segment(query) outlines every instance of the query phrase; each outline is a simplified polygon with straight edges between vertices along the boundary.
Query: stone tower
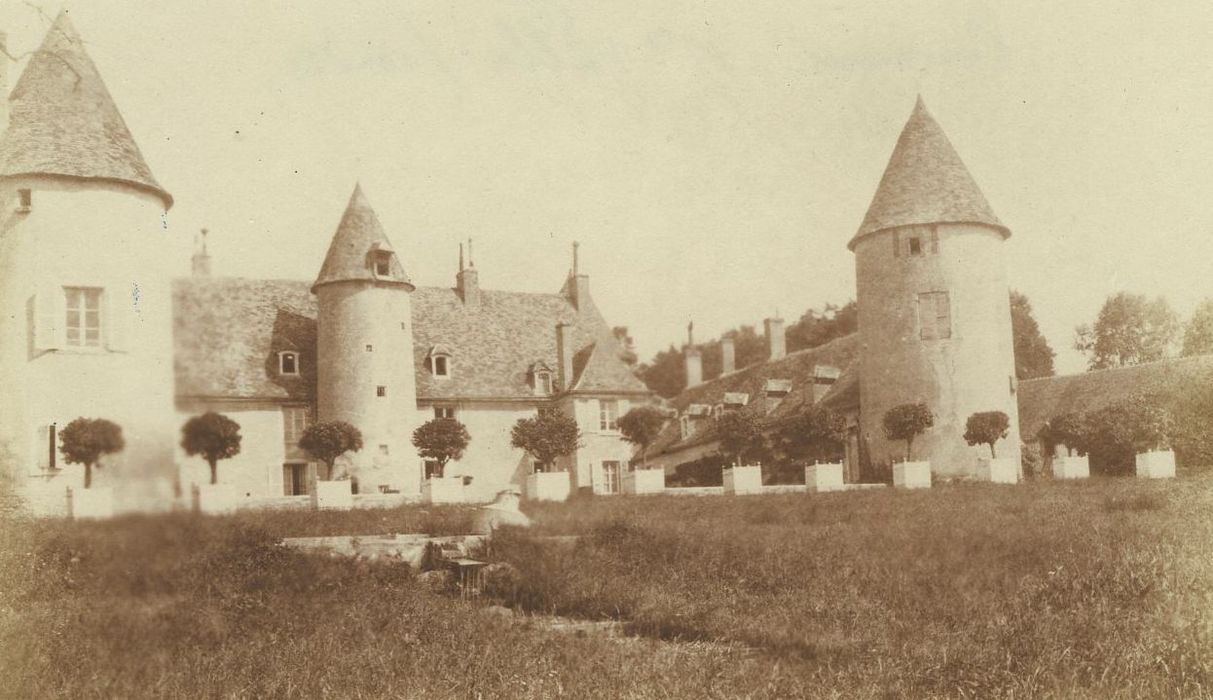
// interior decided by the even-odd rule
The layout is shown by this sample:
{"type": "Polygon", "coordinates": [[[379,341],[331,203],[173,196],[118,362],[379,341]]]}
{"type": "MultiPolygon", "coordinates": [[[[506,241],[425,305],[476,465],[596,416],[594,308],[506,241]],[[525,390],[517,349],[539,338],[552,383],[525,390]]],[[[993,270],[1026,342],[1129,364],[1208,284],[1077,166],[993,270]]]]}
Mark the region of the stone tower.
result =
{"type": "Polygon", "coordinates": [[[357,478],[360,492],[378,492],[381,485],[410,494],[420,489],[419,461],[410,440],[417,414],[411,307],[411,293],[415,290],[360,186],[355,187],[312,290],[318,299],[317,376],[317,418],[321,421],[348,421],[363,433],[364,449],[345,458],[335,467],[357,478]]]}
{"type": "Polygon", "coordinates": [[[902,460],[905,445],[885,440],[882,423],[883,413],[896,404],[924,401],[934,414],[935,426],[914,442],[914,459],[930,459],[934,473],[943,476],[975,475],[978,460],[989,448],[968,446],[963,438],[967,416],[978,411],[1003,411],[1011,420],[1008,436],[997,445],[998,456],[1019,459],[1017,400],[1008,291],[1002,246],[1011,233],[995,215],[953,147],[920,98],[900,136],[864,220],[848,246],[855,254],[860,352],[861,436],[873,465],[902,460]]]}

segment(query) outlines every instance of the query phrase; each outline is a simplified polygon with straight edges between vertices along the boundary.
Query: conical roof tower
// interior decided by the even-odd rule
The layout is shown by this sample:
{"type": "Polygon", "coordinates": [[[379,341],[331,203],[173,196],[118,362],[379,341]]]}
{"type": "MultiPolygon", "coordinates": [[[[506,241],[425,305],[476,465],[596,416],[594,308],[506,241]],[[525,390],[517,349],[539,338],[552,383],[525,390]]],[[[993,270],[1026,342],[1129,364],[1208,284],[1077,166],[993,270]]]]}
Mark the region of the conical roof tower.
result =
{"type": "Polygon", "coordinates": [[[378,218],[362,190],[360,184],[356,184],[345,211],[335,233],[319,274],[312,288],[313,292],[322,285],[338,282],[359,280],[404,286],[411,291],[413,287],[378,218]]]}

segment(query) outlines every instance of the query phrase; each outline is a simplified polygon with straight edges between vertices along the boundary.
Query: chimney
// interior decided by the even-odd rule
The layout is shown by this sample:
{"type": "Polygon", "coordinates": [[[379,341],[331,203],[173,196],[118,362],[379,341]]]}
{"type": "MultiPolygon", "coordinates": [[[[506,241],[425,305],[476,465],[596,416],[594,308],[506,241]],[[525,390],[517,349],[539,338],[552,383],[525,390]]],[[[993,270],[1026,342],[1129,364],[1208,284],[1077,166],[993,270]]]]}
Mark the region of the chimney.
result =
{"type": "Polygon", "coordinates": [[[8,50],[6,32],[0,32],[0,132],[8,128],[9,122],[9,64],[12,60],[8,50]]]}
{"type": "Polygon", "coordinates": [[[694,344],[693,335],[693,322],[688,324],[688,342],[684,349],[684,356],[686,380],[686,386],[691,387],[702,383],[702,360],[700,352],[694,344]]]}
{"type": "Polygon", "coordinates": [[[572,304],[580,311],[586,305],[591,303],[590,296],[588,275],[580,274],[578,256],[579,242],[573,241],[573,247],[572,270],[568,290],[572,304]]]}
{"type": "Polygon", "coordinates": [[[735,350],[734,339],[731,337],[725,337],[721,339],[722,374],[728,374],[735,371],[735,350]]]}
{"type": "Polygon", "coordinates": [[[467,244],[468,256],[468,265],[465,269],[463,245],[460,243],[459,269],[456,280],[456,289],[466,308],[480,308],[480,291],[478,283],[478,273],[474,267],[474,262],[472,258],[472,241],[470,237],[467,244]]]}
{"type": "Polygon", "coordinates": [[[764,323],[768,345],[769,353],[768,360],[776,360],[786,355],[786,344],[784,328],[784,322],[782,318],[765,318],[764,323]]]}
{"type": "Polygon", "coordinates": [[[556,327],[556,347],[558,358],[558,375],[561,391],[570,391],[573,378],[573,356],[574,352],[572,336],[573,326],[563,323],[558,323],[556,327]]]}
{"type": "Polygon", "coordinates": [[[211,259],[207,250],[206,238],[208,234],[208,229],[204,228],[200,230],[200,235],[196,238],[195,251],[191,259],[192,267],[192,275],[196,277],[208,277],[211,273],[211,259]]]}

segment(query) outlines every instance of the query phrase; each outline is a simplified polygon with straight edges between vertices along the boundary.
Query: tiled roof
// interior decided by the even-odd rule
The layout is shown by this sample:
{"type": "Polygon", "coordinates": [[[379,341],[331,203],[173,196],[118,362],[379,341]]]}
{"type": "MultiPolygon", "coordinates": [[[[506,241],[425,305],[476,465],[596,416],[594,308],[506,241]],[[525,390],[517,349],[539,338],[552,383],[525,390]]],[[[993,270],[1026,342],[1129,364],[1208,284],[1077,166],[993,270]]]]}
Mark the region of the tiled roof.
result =
{"type": "Polygon", "coordinates": [[[376,281],[410,286],[407,274],[394,251],[378,218],[359,185],[356,185],[334,235],[313,289],[327,283],[354,280],[376,281]],[[369,257],[372,251],[386,251],[391,254],[387,276],[377,275],[369,257]]]}
{"type": "Polygon", "coordinates": [[[914,224],[947,223],[980,223],[998,228],[1006,237],[1011,234],[995,214],[947,137],[919,98],[911,115],[902,131],[862,223],[847,247],[853,250],[857,241],[863,236],[890,228],[914,224]]]}
{"type": "Polygon", "coordinates": [[[124,183],[160,197],[168,209],[172,204],[172,196],[156,181],[66,12],[61,12],[38,50],[34,53],[10,96],[10,124],[0,140],[0,176],[46,175],[124,183]]]}

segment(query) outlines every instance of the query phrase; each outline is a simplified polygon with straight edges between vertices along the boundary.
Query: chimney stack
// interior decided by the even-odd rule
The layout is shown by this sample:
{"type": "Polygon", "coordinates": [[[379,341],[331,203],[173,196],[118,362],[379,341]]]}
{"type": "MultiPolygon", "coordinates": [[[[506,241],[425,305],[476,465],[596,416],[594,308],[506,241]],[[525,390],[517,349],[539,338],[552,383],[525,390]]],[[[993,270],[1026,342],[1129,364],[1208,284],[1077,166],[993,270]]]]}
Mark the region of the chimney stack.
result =
{"type": "Polygon", "coordinates": [[[480,308],[480,291],[478,283],[478,273],[474,267],[474,261],[472,257],[472,241],[470,237],[467,242],[468,262],[466,269],[464,265],[463,245],[460,243],[459,269],[456,280],[456,289],[466,308],[480,308]]]}
{"type": "Polygon", "coordinates": [[[777,317],[764,319],[764,322],[769,352],[769,360],[776,360],[786,355],[786,344],[784,328],[784,322],[782,318],[777,317]]]}
{"type": "Polygon", "coordinates": [[[192,267],[192,275],[196,277],[208,277],[211,273],[211,259],[207,250],[206,238],[208,234],[208,229],[202,228],[199,235],[196,240],[195,251],[191,259],[192,267]]]}
{"type": "Polygon", "coordinates": [[[574,353],[572,337],[573,326],[562,322],[556,325],[556,347],[558,358],[558,377],[561,391],[568,391],[572,388],[571,383],[573,379],[573,357],[574,353]]]}
{"type": "Polygon", "coordinates": [[[684,349],[684,357],[686,380],[686,386],[691,387],[702,383],[702,360],[700,352],[694,344],[693,335],[693,322],[688,324],[688,342],[684,349]]]}
{"type": "Polygon", "coordinates": [[[735,371],[735,350],[734,339],[730,336],[721,339],[722,374],[728,374],[735,371]]]}
{"type": "Polygon", "coordinates": [[[568,290],[571,302],[579,311],[583,309],[583,305],[591,304],[588,275],[580,274],[578,256],[579,242],[574,241],[572,249],[572,268],[568,290]]]}

